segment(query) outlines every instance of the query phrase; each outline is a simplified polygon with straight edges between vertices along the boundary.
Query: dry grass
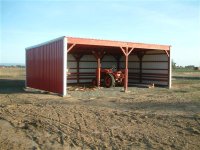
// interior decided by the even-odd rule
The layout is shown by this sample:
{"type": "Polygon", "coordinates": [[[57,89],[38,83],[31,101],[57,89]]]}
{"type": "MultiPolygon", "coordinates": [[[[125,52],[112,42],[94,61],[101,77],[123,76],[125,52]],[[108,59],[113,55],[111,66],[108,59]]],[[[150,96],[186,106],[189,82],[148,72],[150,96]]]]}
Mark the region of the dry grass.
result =
{"type": "Polygon", "coordinates": [[[21,78],[25,79],[25,68],[0,68],[0,79],[5,78],[13,78],[20,79],[18,78],[23,79],[21,78]]]}

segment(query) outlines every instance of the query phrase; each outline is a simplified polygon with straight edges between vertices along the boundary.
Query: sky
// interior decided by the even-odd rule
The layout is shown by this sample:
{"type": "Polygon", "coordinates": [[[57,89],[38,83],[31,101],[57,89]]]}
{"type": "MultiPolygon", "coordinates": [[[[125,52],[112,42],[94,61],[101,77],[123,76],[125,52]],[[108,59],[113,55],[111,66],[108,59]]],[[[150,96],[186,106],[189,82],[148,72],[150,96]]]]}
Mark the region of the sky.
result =
{"type": "Polygon", "coordinates": [[[162,44],[171,45],[171,53],[173,61],[182,66],[191,65],[200,66],[200,0],[109,0],[89,0],[56,0],[25,0],[21,1],[15,0],[0,0],[0,63],[18,63],[25,64],[25,48],[34,45],[62,36],[66,36],[92,38],[113,40],[128,41],[146,43],[162,44]]]}

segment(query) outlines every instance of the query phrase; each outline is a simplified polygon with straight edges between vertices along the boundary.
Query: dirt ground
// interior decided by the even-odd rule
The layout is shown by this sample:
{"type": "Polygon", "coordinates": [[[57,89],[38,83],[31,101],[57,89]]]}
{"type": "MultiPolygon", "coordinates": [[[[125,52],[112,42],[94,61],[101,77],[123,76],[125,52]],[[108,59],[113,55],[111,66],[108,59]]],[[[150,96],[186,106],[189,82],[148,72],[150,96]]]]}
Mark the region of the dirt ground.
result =
{"type": "Polygon", "coordinates": [[[94,149],[177,149],[200,150],[200,72],[188,73],[174,73],[173,84],[173,89],[169,89],[156,87],[151,89],[146,88],[130,87],[130,93],[121,92],[122,87],[117,87],[108,89],[104,88],[99,89],[84,87],[68,87],[69,92],[69,96],[63,98],[53,94],[24,88],[25,70],[18,68],[0,68],[0,149],[15,149],[17,150],[30,149],[34,150],[39,149],[94,149]]]}

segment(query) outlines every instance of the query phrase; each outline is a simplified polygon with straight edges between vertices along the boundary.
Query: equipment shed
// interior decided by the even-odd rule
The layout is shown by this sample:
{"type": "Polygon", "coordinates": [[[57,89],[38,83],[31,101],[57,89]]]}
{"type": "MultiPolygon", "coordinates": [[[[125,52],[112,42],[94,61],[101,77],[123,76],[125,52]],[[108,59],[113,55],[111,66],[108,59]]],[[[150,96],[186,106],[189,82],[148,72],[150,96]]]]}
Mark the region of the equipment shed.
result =
{"type": "Polygon", "coordinates": [[[56,93],[65,96],[67,93],[67,85],[72,84],[91,83],[93,78],[96,78],[98,88],[101,84],[101,69],[116,67],[117,70],[123,70],[125,75],[124,82],[124,91],[127,91],[129,85],[137,83],[138,84],[153,83],[156,85],[171,87],[171,69],[170,46],[166,45],[150,44],[104,40],[82,38],[66,37],[64,36],[41,44],[26,48],[26,87],[38,89],[56,93]]]}

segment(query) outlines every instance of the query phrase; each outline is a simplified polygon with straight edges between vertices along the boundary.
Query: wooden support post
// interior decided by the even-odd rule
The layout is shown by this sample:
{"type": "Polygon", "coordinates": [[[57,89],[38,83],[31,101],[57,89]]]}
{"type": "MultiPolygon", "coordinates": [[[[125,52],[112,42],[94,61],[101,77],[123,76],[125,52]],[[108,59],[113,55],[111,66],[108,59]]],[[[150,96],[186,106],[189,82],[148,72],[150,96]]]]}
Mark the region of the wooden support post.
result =
{"type": "Polygon", "coordinates": [[[81,59],[83,55],[81,54],[73,54],[74,58],[76,59],[77,65],[77,84],[81,83],[80,82],[79,80],[80,78],[80,66],[79,68],[80,63],[80,59],[81,59]]]}
{"type": "Polygon", "coordinates": [[[142,83],[142,58],[139,58],[139,68],[140,66],[139,75],[139,83],[142,83]]]}
{"type": "Polygon", "coordinates": [[[140,68],[139,73],[139,83],[142,83],[142,61],[143,57],[145,54],[145,52],[143,51],[138,52],[137,54],[139,61],[139,68],[140,66],[139,70],[140,68]]]}
{"type": "Polygon", "coordinates": [[[128,55],[126,55],[125,58],[125,80],[124,87],[124,91],[127,92],[128,88],[128,55]]]}
{"type": "Polygon", "coordinates": [[[123,47],[120,47],[125,56],[125,72],[124,87],[124,91],[127,92],[128,90],[128,57],[133,50],[135,48],[131,48],[130,51],[128,45],[125,50],[123,47]]]}
{"type": "Polygon", "coordinates": [[[172,70],[171,62],[171,58],[170,54],[171,55],[169,50],[168,55],[169,53],[168,62],[168,87],[170,90],[171,86],[171,70],[172,72],[171,68],[172,70]]]}
{"type": "Polygon", "coordinates": [[[80,82],[79,78],[80,80],[80,72],[79,68],[80,60],[77,60],[77,84],[81,83],[80,82]]]}
{"type": "Polygon", "coordinates": [[[97,87],[100,87],[101,77],[101,64],[99,56],[97,59],[97,87]]]}
{"type": "Polygon", "coordinates": [[[101,60],[105,54],[105,51],[97,51],[99,52],[95,51],[92,51],[93,54],[97,60],[97,70],[96,75],[97,87],[100,87],[101,77],[101,60]]]}
{"type": "Polygon", "coordinates": [[[164,50],[168,58],[168,88],[171,88],[171,61],[170,52],[170,48],[169,51],[165,50],[164,50]]]}

